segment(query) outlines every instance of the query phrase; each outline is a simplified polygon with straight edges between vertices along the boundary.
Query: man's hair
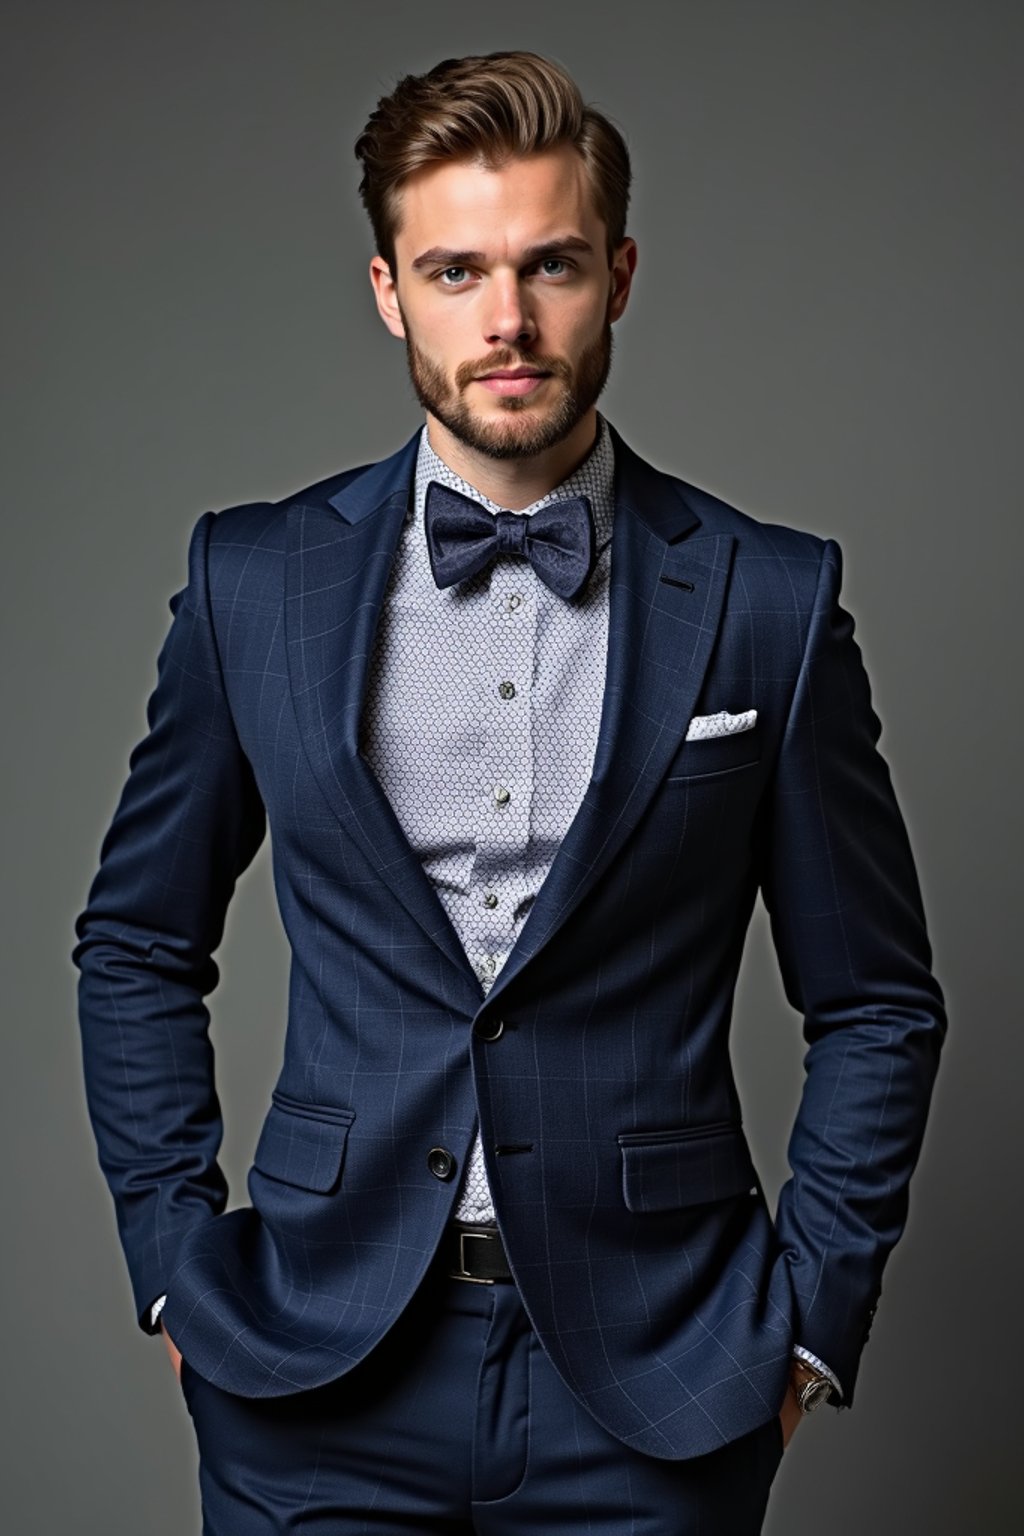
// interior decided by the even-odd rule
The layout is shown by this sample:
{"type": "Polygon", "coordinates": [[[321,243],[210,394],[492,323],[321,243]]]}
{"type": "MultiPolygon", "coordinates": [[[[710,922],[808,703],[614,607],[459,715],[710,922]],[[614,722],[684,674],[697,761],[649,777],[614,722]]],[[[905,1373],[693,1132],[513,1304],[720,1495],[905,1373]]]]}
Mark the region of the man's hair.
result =
{"type": "Polygon", "coordinates": [[[445,60],[423,75],[403,77],[390,95],[381,98],[356,143],[354,151],[364,170],[359,190],[372,226],[377,249],[396,277],[394,250],[400,212],[399,194],[406,179],[426,167],[452,161],[472,161],[496,170],[513,157],[526,156],[569,144],[581,155],[589,176],[597,212],[606,225],[609,254],[624,239],[631,175],[629,155],[622,135],[602,113],[585,104],[573,79],[558,65],[534,53],[517,51],[445,60]]]}

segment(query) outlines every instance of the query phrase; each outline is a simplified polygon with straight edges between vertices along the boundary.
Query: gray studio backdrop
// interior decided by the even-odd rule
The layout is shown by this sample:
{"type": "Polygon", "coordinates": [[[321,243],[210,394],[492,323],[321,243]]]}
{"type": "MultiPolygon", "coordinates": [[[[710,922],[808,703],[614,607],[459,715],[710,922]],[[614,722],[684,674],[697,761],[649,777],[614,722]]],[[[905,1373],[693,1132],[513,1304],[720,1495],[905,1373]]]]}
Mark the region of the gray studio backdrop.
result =
{"type": "MultiPolygon", "coordinates": [[[[906,1236],[890,1267],[854,1410],[803,1426],[781,1468],[768,1527],[773,1536],[998,1533],[1020,1530],[1021,1022],[1019,577],[1021,570],[1021,7],[1010,0],[768,0],[482,7],[269,0],[22,3],[4,3],[5,226],[4,756],[3,1356],[2,1512],[17,1535],[178,1536],[199,1530],[192,1432],[161,1344],[139,1332],[83,1105],[69,946],[142,715],[192,523],[205,508],[270,497],[394,449],[417,424],[402,354],[372,313],[352,142],[374,100],[401,74],[465,52],[525,46],[556,55],[627,132],[637,170],[632,228],[642,250],[634,301],[621,326],[606,411],[638,451],[756,514],[839,538],[890,760],[915,842],[952,1028],[906,1236]]],[[[281,1053],[286,956],[273,911],[265,848],[233,905],[213,1019],[227,1127],[224,1158],[236,1202],[281,1053]]],[[[736,1050],[750,1133],[770,1187],[785,1177],[784,1137],[800,1085],[801,1039],[758,919],[737,1004],[736,1050]]]]}

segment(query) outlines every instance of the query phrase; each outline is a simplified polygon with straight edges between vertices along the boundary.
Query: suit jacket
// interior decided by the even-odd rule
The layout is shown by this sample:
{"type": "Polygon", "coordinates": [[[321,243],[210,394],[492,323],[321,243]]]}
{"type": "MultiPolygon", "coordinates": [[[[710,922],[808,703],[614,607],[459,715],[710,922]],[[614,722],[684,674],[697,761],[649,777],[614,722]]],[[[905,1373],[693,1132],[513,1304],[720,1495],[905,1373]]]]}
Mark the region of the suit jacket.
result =
{"type": "Polygon", "coordinates": [[[498,1221],[527,1313],[551,1360],[577,1398],[618,1439],[658,1458],[692,1457],[747,1432],[779,1410],[795,1340],[832,1365],[849,1402],[887,1256],[900,1234],[945,1024],[908,843],[892,791],[851,620],[839,604],[840,556],[835,543],[755,520],[639,459],[616,434],[616,511],[612,546],[607,682],[591,782],[512,952],[486,998],[445,912],[357,743],[374,630],[411,489],[417,438],[384,462],[336,476],[277,503],[239,506],[199,519],[140,743],[76,932],[87,1095],[142,1323],[164,1290],[166,1328],[198,1372],[228,1391],[253,1397],[289,1394],[336,1378],[362,1359],[402,1313],[438,1247],[479,1119],[498,1221]],[[206,1010],[227,903],[270,823],[277,900],[293,954],[283,1062],[248,1177],[249,1202],[228,1211],[206,1010]],[[746,927],[759,888],[767,906],[788,998],[804,1017],[807,1076],[788,1151],[792,1170],[773,1221],[748,1150],[727,1046],[732,1001],[746,927]],[[692,716],[757,709],[754,730],[686,741],[692,716]]]}

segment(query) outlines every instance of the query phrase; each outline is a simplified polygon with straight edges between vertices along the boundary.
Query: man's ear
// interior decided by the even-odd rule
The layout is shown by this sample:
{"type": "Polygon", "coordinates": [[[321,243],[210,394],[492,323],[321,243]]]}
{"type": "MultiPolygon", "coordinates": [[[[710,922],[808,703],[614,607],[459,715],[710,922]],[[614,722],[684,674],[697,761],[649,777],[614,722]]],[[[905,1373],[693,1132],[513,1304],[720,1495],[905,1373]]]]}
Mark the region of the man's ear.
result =
{"type": "Polygon", "coordinates": [[[611,265],[611,289],[609,301],[609,321],[613,322],[618,320],[626,308],[636,267],[637,257],[636,241],[627,236],[613,254],[611,265]]]}
{"type": "Polygon", "coordinates": [[[406,334],[398,302],[397,289],[389,265],[379,254],[375,254],[370,263],[370,277],[379,314],[392,335],[400,339],[405,339],[406,334]]]}

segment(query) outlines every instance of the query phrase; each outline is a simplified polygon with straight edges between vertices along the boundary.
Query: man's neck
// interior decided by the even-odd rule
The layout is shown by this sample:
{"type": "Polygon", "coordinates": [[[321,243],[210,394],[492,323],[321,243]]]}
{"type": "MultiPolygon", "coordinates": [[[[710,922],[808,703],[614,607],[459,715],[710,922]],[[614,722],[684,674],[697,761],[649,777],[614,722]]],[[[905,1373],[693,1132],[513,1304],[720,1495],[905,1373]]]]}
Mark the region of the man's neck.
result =
{"type": "Polygon", "coordinates": [[[567,438],[542,454],[526,459],[495,459],[468,447],[457,439],[431,414],[427,413],[428,441],[438,457],[479,493],[503,508],[514,511],[530,506],[566,480],[591,452],[597,440],[598,425],[596,408],[592,408],[567,438]]]}

